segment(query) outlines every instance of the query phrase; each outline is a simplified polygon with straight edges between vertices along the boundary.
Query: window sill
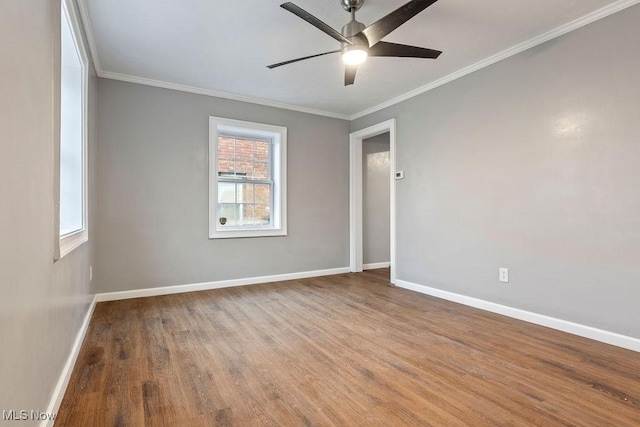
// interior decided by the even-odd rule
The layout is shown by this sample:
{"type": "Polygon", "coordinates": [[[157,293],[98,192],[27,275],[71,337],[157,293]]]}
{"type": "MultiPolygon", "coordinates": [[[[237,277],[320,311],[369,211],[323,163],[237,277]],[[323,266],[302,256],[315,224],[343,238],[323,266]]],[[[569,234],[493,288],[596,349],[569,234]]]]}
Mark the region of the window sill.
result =
{"type": "Polygon", "coordinates": [[[278,229],[269,229],[233,230],[226,230],[222,231],[218,230],[214,230],[210,231],[209,239],[217,239],[240,238],[267,237],[287,236],[287,230],[283,228],[278,229]]]}
{"type": "Polygon", "coordinates": [[[88,234],[86,230],[81,230],[71,234],[64,237],[60,239],[60,259],[82,245],[83,244],[88,241],[88,234]]]}

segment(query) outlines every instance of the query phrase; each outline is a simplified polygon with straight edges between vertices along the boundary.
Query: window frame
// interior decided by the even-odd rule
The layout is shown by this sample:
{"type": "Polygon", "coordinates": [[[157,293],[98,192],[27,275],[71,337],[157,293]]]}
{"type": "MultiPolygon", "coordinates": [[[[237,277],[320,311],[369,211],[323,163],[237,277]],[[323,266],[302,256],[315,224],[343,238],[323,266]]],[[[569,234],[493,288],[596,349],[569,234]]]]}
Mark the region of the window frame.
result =
{"type": "MultiPolygon", "coordinates": [[[[209,125],[209,238],[214,239],[287,236],[287,210],[286,171],[287,127],[209,116],[209,125]],[[218,140],[218,136],[233,136],[241,138],[254,138],[258,140],[271,140],[269,168],[272,182],[271,203],[271,225],[247,226],[220,228],[217,221],[218,201],[218,140]]],[[[230,182],[224,178],[222,182],[230,182]]],[[[250,179],[245,183],[253,183],[250,179]]]]}
{"type": "MultiPolygon", "coordinates": [[[[270,213],[274,205],[275,182],[274,175],[273,159],[274,149],[274,138],[272,137],[240,134],[236,132],[234,133],[218,131],[217,143],[220,137],[225,137],[237,140],[267,142],[269,145],[269,155],[267,163],[267,179],[250,179],[248,180],[237,177],[232,177],[221,175],[219,170],[217,170],[217,180],[218,184],[222,183],[237,184],[269,185],[270,189],[270,197],[269,199],[270,213]]],[[[225,231],[237,230],[239,231],[251,229],[260,230],[266,230],[274,228],[274,216],[270,214],[270,223],[265,225],[255,225],[251,227],[247,226],[226,226],[218,228],[218,223],[215,224],[218,231],[227,230],[225,231]]],[[[219,151],[216,142],[216,154],[219,151]]],[[[233,205],[238,205],[237,200],[233,205]]],[[[218,202],[218,204],[228,204],[218,202]]],[[[216,166],[218,165],[218,161],[216,161],[216,166]]]]}
{"type": "MultiPolygon", "coordinates": [[[[60,217],[61,189],[59,184],[56,204],[57,212],[57,238],[59,245],[58,260],[88,241],[88,232],[89,228],[88,219],[88,94],[89,64],[88,55],[81,34],[80,25],[77,12],[71,0],[61,0],[60,54],[62,58],[62,32],[63,18],[67,21],[76,50],[80,60],[82,80],[81,85],[81,124],[82,194],[82,228],[65,235],[60,235],[60,217]]],[[[60,174],[62,170],[62,163],[60,154],[62,141],[59,134],[57,153],[57,180],[60,185],[60,174]]],[[[60,112],[60,124],[62,121],[62,100],[61,95],[58,101],[60,112]]],[[[60,91],[62,88],[62,59],[60,59],[60,91]]]]}

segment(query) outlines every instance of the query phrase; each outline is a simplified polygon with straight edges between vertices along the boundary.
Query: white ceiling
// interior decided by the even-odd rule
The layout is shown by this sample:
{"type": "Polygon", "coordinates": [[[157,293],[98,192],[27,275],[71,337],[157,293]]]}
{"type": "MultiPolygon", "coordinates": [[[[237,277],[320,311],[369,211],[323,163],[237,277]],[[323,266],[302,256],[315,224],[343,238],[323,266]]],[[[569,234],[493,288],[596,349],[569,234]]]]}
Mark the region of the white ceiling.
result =
{"type": "MultiPolygon", "coordinates": [[[[354,86],[343,87],[343,66],[339,53],[269,70],[265,65],[339,48],[339,43],[294,15],[279,7],[283,0],[79,0],[89,20],[87,27],[94,58],[100,75],[118,78],[141,78],[171,83],[351,116],[422,87],[512,47],[528,41],[606,6],[616,7],[615,3],[630,5],[633,1],[595,0],[440,0],[386,37],[388,41],[438,49],[444,52],[437,60],[397,58],[371,58],[359,68],[354,86]]],[[[294,0],[293,2],[338,30],[350,19],[340,5],[340,0],[294,0]]],[[[369,25],[409,0],[366,0],[356,19],[369,25]]]]}

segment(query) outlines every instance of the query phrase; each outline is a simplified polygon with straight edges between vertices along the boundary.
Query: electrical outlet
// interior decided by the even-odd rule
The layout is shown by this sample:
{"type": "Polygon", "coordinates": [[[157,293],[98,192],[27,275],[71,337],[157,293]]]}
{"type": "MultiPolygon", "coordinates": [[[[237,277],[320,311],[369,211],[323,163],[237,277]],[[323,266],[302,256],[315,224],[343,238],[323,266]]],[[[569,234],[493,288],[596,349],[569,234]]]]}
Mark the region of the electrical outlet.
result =
{"type": "Polygon", "coordinates": [[[93,275],[93,268],[94,267],[90,266],[89,271],[90,281],[92,281],[93,275]]]}
{"type": "Polygon", "coordinates": [[[509,273],[508,268],[499,268],[499,281],[502,282],[508,283],[509,281],[509,273]]]}

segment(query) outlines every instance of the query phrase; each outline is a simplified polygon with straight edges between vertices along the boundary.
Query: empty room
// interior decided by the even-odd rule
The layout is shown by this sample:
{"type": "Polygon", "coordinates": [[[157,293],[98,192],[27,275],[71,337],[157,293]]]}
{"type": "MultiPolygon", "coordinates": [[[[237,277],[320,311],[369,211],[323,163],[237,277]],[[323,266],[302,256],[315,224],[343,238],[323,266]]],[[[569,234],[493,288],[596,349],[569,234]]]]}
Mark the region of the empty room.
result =
{"type": "Polygon", "coordinates": [[[0,0],[0,405],[2,425],[63,426],[640,426],[640,0],[248,0],[0,0]]]}

